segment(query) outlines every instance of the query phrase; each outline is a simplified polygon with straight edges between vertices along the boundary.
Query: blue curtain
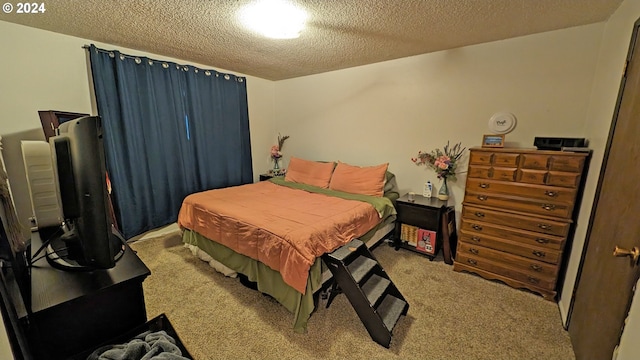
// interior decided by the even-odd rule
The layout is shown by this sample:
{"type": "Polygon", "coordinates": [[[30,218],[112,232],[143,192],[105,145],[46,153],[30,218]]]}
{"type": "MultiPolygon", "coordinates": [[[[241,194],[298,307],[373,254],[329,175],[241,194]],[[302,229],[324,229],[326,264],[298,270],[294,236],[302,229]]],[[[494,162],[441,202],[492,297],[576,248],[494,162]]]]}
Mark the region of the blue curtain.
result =
{"type": "Polygon", "coordinates": [[[190,179],[194,188],[204,189],[226,187],[230,178],[236,183],[243,182],[251,182],[253,177],[251,166],[238,166],[251,158],[251,153],[247,107],[246,83],[244,78],[238,78],[235,82],[232,75],[199,70],[185,72],[186,85],[183,98],[185,98],[189,128],[188,135],[191,145],[189,154],[185,157],[190,163],[190,168],[195,171],[190,179]],[[244,114],[243,121],[234,121],[229,117],[233,114],[244,114]],[[199,94],[220,94],[217,102],[199,94]],[[210,154],[226,154],[222,157],[210,154]],[[206,118],[207,122],[199,120],[206,118]]]}
{"type": "Polygon", "coordinates": [[[104,142],[107,167],[112,185],[112,195],[118,225],[126,238],[176,221],[181,202],[187,194],[209,189],[244,184],[253,181],[246,89],[246,82],[244,78],[202,69],[99,49],[92,45],[90,51],[91,66],[98,111],[104,125],[104,142]]]}

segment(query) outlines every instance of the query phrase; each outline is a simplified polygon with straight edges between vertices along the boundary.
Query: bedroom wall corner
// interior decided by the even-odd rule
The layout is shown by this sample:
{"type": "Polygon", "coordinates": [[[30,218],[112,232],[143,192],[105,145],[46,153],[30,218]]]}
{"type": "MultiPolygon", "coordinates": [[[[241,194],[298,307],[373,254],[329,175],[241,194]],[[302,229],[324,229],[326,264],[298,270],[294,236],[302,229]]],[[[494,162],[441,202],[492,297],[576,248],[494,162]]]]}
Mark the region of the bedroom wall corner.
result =
{"type": "Polygon", "coordinates": [[[259,180],[259,175],[267,172],[272,166],[270,155],[270,150],[271,146],[277,143],[277,138],[278,132],[274,106],[275,102],[274,97],[276,82],[258,78],[251,78],[247,80],[247,87],[249,110],[250,134],[251,138],[253,171],[254,182],[259,180]]]}

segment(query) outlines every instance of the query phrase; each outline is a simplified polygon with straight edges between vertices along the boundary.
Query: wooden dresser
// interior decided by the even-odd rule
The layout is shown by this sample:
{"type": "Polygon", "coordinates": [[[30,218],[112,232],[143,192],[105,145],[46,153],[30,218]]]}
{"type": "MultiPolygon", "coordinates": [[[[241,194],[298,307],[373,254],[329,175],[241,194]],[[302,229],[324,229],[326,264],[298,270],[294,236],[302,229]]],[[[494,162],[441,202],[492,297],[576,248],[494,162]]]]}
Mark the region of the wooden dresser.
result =
{"type": "Polygon", "coordinates": [[[576,204],[589,154],[569,152],[529,150],[513,148],[498,149],[482,148],[471,148],[469,166],[464,199],[458,248],[454,266],[454,271],[468,271],[489,279],[499,280],[515,288],[524,288],[539,294],[550,301],[555,299],[557,281],[563,258],[563,251],[572,230],[576,204]]]}

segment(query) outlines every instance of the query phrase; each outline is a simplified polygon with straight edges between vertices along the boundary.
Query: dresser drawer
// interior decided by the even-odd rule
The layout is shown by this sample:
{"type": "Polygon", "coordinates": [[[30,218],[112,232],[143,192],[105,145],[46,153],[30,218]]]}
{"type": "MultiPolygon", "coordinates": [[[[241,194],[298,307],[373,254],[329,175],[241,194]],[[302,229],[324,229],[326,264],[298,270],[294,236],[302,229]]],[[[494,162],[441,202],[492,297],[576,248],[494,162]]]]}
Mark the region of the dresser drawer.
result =
{"type": "Polygon", "coordinates": [[[517,168],[495,167],[493,167],[490,172],[490,178],[492,179],[512,182],[516,180],[517,170],[517,168]]]}
{"type": "Polygon", "coordinates": [[[415,205],[411,205],[401,202],[396,202],[397,222],[415,226],[425,229],[436,231],[439,229],[438,218],[439,220],[439,209],[433,209],[415,205]]]}
{"type": "Polygon", "coordinates": [[[498,208],[530,213],[561,218],[571,218],[573,207],[571,203],[564,203],[551,200],[547,201],[499,194],[473,192],[467,191],[464,198],[465,203],[473,204],[477,204],[485,206],[498,207],[498,208]]]}
{"type": "Polygon", "coordinates": [[[468,178],[492,179],[512,182],[516,180],[517,168],[496,167],[492,167],[475,165],[470,165],[468,169],[468,178]]]}
{"type": "Polygon", "coordinates": [[[577,188],[579,184],[580,174],[567,172],[549,171],[546,178],[546,185],[559,186],[573,188],[577,188]]]}
{"type": "Polygon", "coordinates": [[[550,162],[549,166],[549,170],[556,171],[570,172],[581,173],[584,165],[585,157],[581,156],[552,156],[550,162]]]}
{"type": "Polygon", "coordinates": [[[531,275],[549,278],[555,277],[558,272],[558,266],[502,252],[479,246],[466,243],[461,243],[457,251],[460,253],[466,253],[470,256],[478,256],[485,259],[505,264],[512,267],[531,274],[531,275]]]}
{"type": "Polygon", "coordinates": [[[544,250],[553,250],[558,251],[562,250],[564,246],[565,238],[557,236],[550,235],[524,230],[518,229],[511,227],[494,224],[476,220],[463,218],[461,225],[461,229],[465,229],[469,232],[475,232],[497,237],[515,242],[529,245],[544,250]]]}
{"type": "Polygon", "coordinates": [[[555,278],[551,278],[530,273],[504,264],[464,253],[458,253],[456,257],[456,261],[464,264],[470,267],[480,269],[516,280],[527,284],[545,289],[553,290],[555,286],[555,278]]]}
{"type": "MultiPolygon", "coordinates": [[[[467,243],[486,247],[492,249],[502,251],[532,259],[541,261],[552,264],[558,264],[560,259],[560,251],[546,249],[493,236],[483,233],[482,230],[476,231],[470,231],[465,227],[464,222],[460,233],[460,241],[467,243]]],[[[477,224],[471,224],[471,227],[478,226],[482,226],[477,224]]]]}
{"type": "Polygon", "coordinates": [[[497,167],[517,167],[519,162],[520,154],[514,153],[493,153],[493,159],[492,164],[497,167]]]}
{"type": "Polygon", "coordinates": [[[545,170],[521,169],[519,168],[517,178],[519,182],[533,184],[538,184],[542,185],[546,183],[547,171],[545,170]]]}
{"type": "Polygon", "coordinates": [[[572,189],[544,186],[535,186],[527,184],[517,183],[508,183],[481,179],[469,178],[467,181],[467,190],[476,192],[505,194],[558,202],[572,202],[575,198],[576,190],[572,189]]]}
{"type": "Polygon", "coordinates": [[[484,165],[490,165],[492,161],[492,153],[490,152],[478,151],[474,151],[470,153],[469,164],[484,165]]]}
{"type": "Polygon", "coordinates": [[[490,178],[490,174],[491,168],[490,166],[469,165],[468,170],[468,177],[471,178],[475,178],[488,179],[490,178]]]}
{"type": "Polygon", "coordinates": [[[522,159],[519,167],[526,169],[547,170],[550,159],[550,155],[538,154],[522,154],[522,159]]]}
{"type": "Polygon", "coordinates": [[[552,235],[566,237],[568,234],[570,223],[539,218],[532,216],[526,216],[486,209],[479,207],[469,206],[465,204],[462,211],[462,219],[474,219],[495,224],[552,235]]]}

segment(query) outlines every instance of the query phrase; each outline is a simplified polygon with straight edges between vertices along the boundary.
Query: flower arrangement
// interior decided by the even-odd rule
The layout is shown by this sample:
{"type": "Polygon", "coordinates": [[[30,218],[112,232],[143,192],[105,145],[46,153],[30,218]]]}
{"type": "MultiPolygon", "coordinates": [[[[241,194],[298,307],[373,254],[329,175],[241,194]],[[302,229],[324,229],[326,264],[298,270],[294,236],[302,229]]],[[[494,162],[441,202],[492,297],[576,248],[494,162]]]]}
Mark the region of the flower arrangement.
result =
{"type": "Polygon", "coordinates": [[[277,175],[284,174],[285,170],[280,169],[279,162],[280,158],[283,156],[282,151],[285,142],[289,137],[288,135],[282,136],[279,133],[278,138],[278,144],[272,146],[270,151],[270,155],[274,163],[273,169],[270,172],[277,175]]]}
{"type": "Polygon", "coordinates": [[[454,180],[456,179],[456,172],[457,162],[460,158],[466,149],[467,148],[462,148],[461,143],[457,143],[452,147],[449,146],[449,141],[446,146],[444,146],[443,150],[437,149],[434,150],[429,153],[419,151],[417,157],[411,159],[417,166],[425,165],[434,169],[437,175],[438,179],[445,180],[449,179],[454,180]]]}
{"type": "Polygon", "coordinates": [[[278,138],[278,143],[277,145],[273,145],[271,148],[270,154],[272,159],[277,162],[282,156],[282,149],[285,142],[289,137],[288,135],[282,136],[279,133],[278,138]]]}

